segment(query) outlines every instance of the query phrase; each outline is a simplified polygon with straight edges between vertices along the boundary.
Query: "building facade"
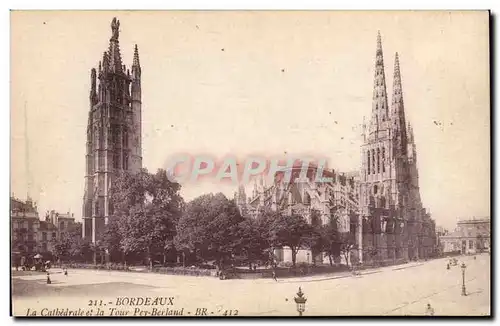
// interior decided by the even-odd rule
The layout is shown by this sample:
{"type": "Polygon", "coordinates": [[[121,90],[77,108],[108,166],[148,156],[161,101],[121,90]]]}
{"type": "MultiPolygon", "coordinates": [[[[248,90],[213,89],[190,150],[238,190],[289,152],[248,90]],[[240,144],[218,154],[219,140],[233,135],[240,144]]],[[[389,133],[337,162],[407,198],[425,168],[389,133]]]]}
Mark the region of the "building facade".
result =
{"type": "Polygon", "coordinates": [[[10,209],[11,213],[11,246],[12,252],[25,257],[33,256],[37,253],[46,253],[54,251],[54,240],[60,239],[65,230],[76,222],[73,214],[60,214],[52,210],[46,213],[44,220],[40,220],[36,204],[28,197],[26,201],[11,197],[11,205],[10,209]]]}
{"type": "Polygon", "coordinates": [[[59,233],[57,227],[49,221],[40,221],[38,236],[38,248],[41,253],[54,252],[54,240],[57,240],[59,237],[59,233]]]}
{"type": "Polygon", "coordinates": [[[54,225],[57,230],[57,237],[59,238],[64,235],[71,226],[75,224],[75,220],[74,213],[66,212],[68,213],[61,213],[54,211],[56,210],[52,210],[46,213],[46,222],[50,223],[50,224],[54,225]]]}
{"type": "Polygon", "coordinates": [[[141,70],[137,45],[135,45],[132,65],[130,70],[123,65],[120,52],[119,41],[120,22],[114,17],[111,24],[112,35],[110,39],[109,48],[104,54],[98,65],[98,71],[94,67],[91,71],[90,107],[87,130],[85,188],[83,200],[83,224],[82,229],[83,237],[95,242],[100,238],[108,218],[112,213],[112,207],[110,193],[113,182],[119,173],[124,171],[137,172],[142,168],[141,123],[141,70]]]}
{"type": "Polygon", "coordinates": [[[458,221],[456,229],[452,232],[440,237],[440,241],[442,244],[442,249],[444,253],[451,253],[472,254],[491,250],[491,232],[490,217],[483,217],[481,218],[476,218],[460,220],[458,221]]]}
{"type": "Polygon", "coordinates": [[[11,197],[10,202],[11,228],[11,248],[13,253],[17,253],[27,255],[38,252],[38,242],[40,223],[38,212],[36,204],[28,197],[26,201],[11,197]]]}
{"type": "MultiPolygon", "coordinates": [[[[376,51],[374,85],[372,101],[371,118],[368,125],[363,124],[363,143],[361,147],[361,170],[345,174],[334,170],[322,172],[324,176],[333,178],[329,183],[317,183],[314,175],[315,169],[311,168],[311,173],[299,180],[300,168],[293,170],[292,182],[286,183],[275,180],[272,185],[266,186],[263,179],[255,183],[252,195],[247,198],[244,187],[240,187],[235,196],[235,200],[243,215],[256,216],[266,207],[289,214],[295,213],[302,214],[310,224],[312,211],[319,212],[321,224],[328,222],[331,217],[336,217],[338,232],[349,234],[355,244],[350,256],[351,262],[393,261],[393,262],[432,257],[435,253],[436,247],[435,223],[422,205],[419,188],[416,146],[412,127],[406,121],[400,68],[398,54],[395,55],[393,91],[391,107],[387,95],[381,37],[378,33],[376,51]]],[[[321,254],[311,252],[306,248],[296,256],[298,261],[311,262],[313,256],[321,261],[321,254]]],[[[285,247],[281,252],[276,253],[278,260],[288,261],[291,255],[285,247]]]]}
{"type": "Polygon", "coordinates": [[[365,123],[363,129],[364,143],[361,147],[361,157],[359,217],[359,225],[363,226],[357,231],[359,260],[406,260],[427,257],[434,251],[435,225],[422,205],[419,188],[416,148],[412,126],[406,122],[402,83],[398,53],[395,54],[392,100],[390,108],[386,88],[384,64],[381,37],[378,33],[377,42],[371,121],[367,127],[365,123]]]}

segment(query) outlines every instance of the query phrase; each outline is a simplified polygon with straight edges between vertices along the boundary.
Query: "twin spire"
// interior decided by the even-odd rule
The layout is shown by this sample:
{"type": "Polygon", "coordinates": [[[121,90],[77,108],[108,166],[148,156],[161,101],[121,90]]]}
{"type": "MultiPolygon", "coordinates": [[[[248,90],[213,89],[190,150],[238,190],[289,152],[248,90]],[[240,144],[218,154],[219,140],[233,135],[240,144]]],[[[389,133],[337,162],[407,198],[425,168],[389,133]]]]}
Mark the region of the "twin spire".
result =
{"type": "MultiPolygon", "coordinates": [[[[375,67],[374,85],[372,107],[372,115],[370,129],[370,134],[389,127],[402,138],[406,139],[406,126],[403,101],[401,77],[399,59],[398,53],[395,54],[393,91],[392,98],[392,107],[390,113],[388,103],[384,68],[382,44],[380,30],[377,35],[377,42],[375,67]]],[[[394,136],[399,136],[397,135],[393,133],[394,136]]]]}

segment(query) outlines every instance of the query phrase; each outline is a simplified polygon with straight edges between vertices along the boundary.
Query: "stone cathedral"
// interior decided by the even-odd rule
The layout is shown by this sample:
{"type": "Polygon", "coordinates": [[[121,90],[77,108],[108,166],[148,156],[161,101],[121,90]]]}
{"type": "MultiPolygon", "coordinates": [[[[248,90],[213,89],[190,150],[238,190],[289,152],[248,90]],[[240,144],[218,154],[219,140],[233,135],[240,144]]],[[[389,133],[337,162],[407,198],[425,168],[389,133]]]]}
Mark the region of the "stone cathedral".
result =
{"type": "MultiPolygon", "coordinates": [[[[244,187],[240,187],[235,196],[235,200],[243,215],[256,216],[265,209],[280,210],[287,214],[301,214],[310,223],[315,223],[312,212],[319,214],[321,223],[326,224],[332,217],[336,218],[338,231],[347,234],[354,245],[349,255],[351,262],[400,262],[432,256],[435,248],[435,223],[422,205],[419,189],[416,148],[412,127],[406,121],[400,68],[398,54],[395,54],[393,91],[391,101],[387,96],[382,45],[380,32],[377,37],[374,84],[372,99],[371,118],[368,124],[363,123],[363,143],[361,147],[361,169],[353,172],[343,173],[334,170],[328,171],[326,176],[333,178],[330,183],[316,183],[314,177],[300,180],[286,184],[275,182],[267,187],[262,180],[254,185],[253,193],[247,198],[244,187]]],[[[305,248],[296,255],[299,262],[325,261],[324,255],[305,248]]],[[[285,247],[274,251],[277,261],[291,261],[291,251],[285,247]]],[[[300,174],[298,169],[294,175],[300,174]]]]}
{"type": "Polygon", "coordinates": [[[419,188],[416,147],[411,125],[406,123],[401,77],[398,53],[395,54],[392,99],[390,107],[387,94],[381,38],[379,33],[377,40],[374,85],[371,118],[368,126],[364,125],[363,132],[364,143],[361,148],[361,169],[359,179],[360,184],[359,221],[362,231],[357,234],[359,248],[374,248],[368,252],[361,250],[359,252],[380,260],[392,260],[420,258],[428,257],[431,253],[433,245],[432,241],[435,225],[422,205],[419,188]]]}
{"type": "Polygon", "coordinates": [[[110,192],[111,186],[118,173],[122,171],[138,172],[142,167],[141,128],[141,70],[137,45],[135,45],[132,65],[130,71],[122,62],[119,44],[120,23],[115,17],[111,24],[112,35],[109,41],[109,49],[104,53],[97,70],[93,68],[90,75],[91,86],[89,95],[90,105],[87,128],[85,188],[83,200],[83,237],[94,242],[100,239],[103,230],[108,218],[112,213],[112,205],[110,201],[110,192]]]}

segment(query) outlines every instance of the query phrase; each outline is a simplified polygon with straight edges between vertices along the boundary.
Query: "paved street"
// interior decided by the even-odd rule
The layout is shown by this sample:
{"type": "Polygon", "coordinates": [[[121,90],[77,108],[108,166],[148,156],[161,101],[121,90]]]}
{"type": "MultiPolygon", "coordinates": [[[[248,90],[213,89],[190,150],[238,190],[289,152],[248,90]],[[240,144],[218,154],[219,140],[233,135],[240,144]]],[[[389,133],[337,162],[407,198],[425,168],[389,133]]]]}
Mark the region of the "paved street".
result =
{"type": "Polygon", "coordinates": [[[70,270],[67,277],[55,269],[51,275],[52,285],[46,285],[44,274],[13,273],[13,311],[15,315],[26,315],[27,309],[34,310],[39,314],[43,308],[95,309],[97,304],[89,300],[98,300],[97,305],[108,315],[112,306],[133,315],[135,307],[115,305],[118,297],[174,297],[173,304],[169,309],[183,310],[183,315],[195,315],[198,307],[198,314],[205,308],[208,316],[222,315],[225,311],[234,315],[263,316],[296,315],[296,306],[293,298],[300,285],[307,298],[305,315],[424,315],[426,306],[429,302],[435,310],[435,315],[490,315],[490,255],[477,255],[476,261],[471,257],[457,257],[466,263],[466,285],[468,296],[461,296],[462,273],[459,266],[452,266],[450,270],[446,269],[446,259],[441,259],[365,271],[359,276],[333,275],[282,279],[277,282],[269,279],[247,280],[219,280],[215,278],[178,276],[142,273],[113,272],[86,270],[70,270]]]}

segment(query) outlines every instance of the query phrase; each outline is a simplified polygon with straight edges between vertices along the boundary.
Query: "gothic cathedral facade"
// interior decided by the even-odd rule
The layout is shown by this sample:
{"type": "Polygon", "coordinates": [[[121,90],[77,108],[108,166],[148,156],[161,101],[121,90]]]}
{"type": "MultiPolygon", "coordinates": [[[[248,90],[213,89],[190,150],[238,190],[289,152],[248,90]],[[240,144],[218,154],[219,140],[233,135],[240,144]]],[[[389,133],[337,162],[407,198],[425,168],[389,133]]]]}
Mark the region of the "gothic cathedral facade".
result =
{"type": "Polygon", "coordinates": [[[132,65],[130,71],[122,62],[119,44],[119,31],[120,23],[115,17],[111,24],[112,35],[109,42],[109,49],[104,53],[97,70],[94,67],[91,71],[90,106],[87,129],[85,188],[83,202],[83,237],[94,242],[98,241],[112,211],[110,192],[114,180],[121,171],[138,172],[142,167],[141,128],[141,70],[137,45],[135,45],[132,65]]]}
{"type": "MultiPolygon", "coordinates": [[[[381,36],[378,33],[376,52],[374,84],[371,113],[371,119],[368,125],[363,122],[363,142],[361,146],[361,168],[352,172],[325,171],[332,181],[327,183],[318,183],[310,177],[286,184],[275,182],[267,187],[261,180],[259,187],[255,182],[254,191],[248,199],[242,186],[235,195],[235,201],[243,215],[256,217],[264,209],[281,210],[285,215],[300,214],[311,224],[312,211],[318,212],[324,225],[332,218],[336,220],[337,228],[340,233],[348,233],[353,246],[350,255],[351,263],[389,262],[394,263],[430,257],[435,253],[435,223],[423,207],[420,196],[418,176],[416,147],[412,128],[406,121],[398,54],[395,55],[393,90],[390,103],[387,94],[381,36]]],[[[311,262],[310,257],[317,261],[323,260],[320,255],[305,248],[298,253],[299,260],[311,262]]],[[[277,254],[277,261],[288,261],[287,249],[285,248],[277,254]]]]}
{"type": "Polygon", "coordinates": [[[360,260],[405,260],[429,257],[432,250],[428,234],[433,228],[433,222],[422,205],[419,188],[416,149],[411,125],[406,123],[401,77],[398,53],[395,54],[392,100],[390,107],[387,95],[381,37],[378,33],[377,43],[371,119],[368,125],[363,124],[363,136],[364,140],[361,150],[359,219],[360,230],[357,235],[360,260]]]}

